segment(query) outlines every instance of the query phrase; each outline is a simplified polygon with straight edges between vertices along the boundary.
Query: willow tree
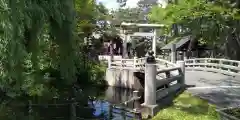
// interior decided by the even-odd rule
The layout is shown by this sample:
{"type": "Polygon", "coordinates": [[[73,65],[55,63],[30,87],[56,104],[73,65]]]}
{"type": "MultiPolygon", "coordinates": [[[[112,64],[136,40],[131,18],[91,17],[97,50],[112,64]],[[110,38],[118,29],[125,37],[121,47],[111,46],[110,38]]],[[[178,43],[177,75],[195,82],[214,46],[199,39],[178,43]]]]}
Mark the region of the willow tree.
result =
{"type": "Polygon", "coordinates": [[[31,94],[37,94],[44,89],[44,85],[43,77],[38,73],[47,67],[53,67],[60,70],[61,78],[65,79],[65,83],[72,83],[76,78],[76,67],[75,65],[77,61],[76,46],[75,31],[76,29],[75,4],[73,0],[46,0],[42,1],[36,0],[1,0],[0,5],[1,12],[0,13],[0,42],[1,59],[0,63],[1,75],[1,88],[5,91],[13,91],[11,93],[19,93],[19,91],[25,91],[31,94]]]}

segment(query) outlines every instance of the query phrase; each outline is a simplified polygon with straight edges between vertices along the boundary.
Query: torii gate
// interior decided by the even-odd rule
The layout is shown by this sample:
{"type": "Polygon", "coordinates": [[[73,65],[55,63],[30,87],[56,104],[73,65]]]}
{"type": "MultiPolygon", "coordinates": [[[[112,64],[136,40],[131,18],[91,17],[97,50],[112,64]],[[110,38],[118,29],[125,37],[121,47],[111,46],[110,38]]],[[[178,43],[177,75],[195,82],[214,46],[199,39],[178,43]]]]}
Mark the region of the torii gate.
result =
{"type": "Polygon", "coordinates": [[[148,24],[132,23],[128,23],[122,22],[124,23],[121,23],[120,29],[120,33],[123,38],[123,58],[127,58],[128,57],[127,54],[127,45],[128,39],[132,36],[146,37],[148,36],[153,38],[152,41],[152,50],[154,53],[154,57],[156,54],[156,45],[157,29],[159,29],[165,26],[162,24],[148,24]],[[151,32],[138,32],[128,33],[129,28],[133,28],[131,27],[138,28],[151,28],[154,30],[151,32]]]}

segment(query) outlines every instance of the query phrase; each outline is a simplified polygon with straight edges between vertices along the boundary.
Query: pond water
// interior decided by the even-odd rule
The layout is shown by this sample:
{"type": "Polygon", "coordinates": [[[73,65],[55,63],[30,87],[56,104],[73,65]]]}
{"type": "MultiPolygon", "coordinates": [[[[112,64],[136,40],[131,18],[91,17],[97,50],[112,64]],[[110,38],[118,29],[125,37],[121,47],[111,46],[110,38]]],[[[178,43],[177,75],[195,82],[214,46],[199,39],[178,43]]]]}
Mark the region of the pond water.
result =
{"type": "MultiPolygon", "coordinates": [[[[139,114],[132,113],[128,110],[130,110],[137,107],[138,106],[144,101],[141,98],[139,101],[135,101],[134,104],[122,105],[122,103],[123,103],[130,100],[133,96],[133,90],[117,88],[113,87],[109,87],[105,90],[104,99],[105,100],[92,101],[94,102],[92,102],[95,109],[94,116],[98,116],[102,114],[104,114],[105,119],[108,120],[110,119],[115,120],[130,120],[134,118],[135,119],[139,119],[139,114]],[[113,105],[115,105],[116,106],[111,108],[109,107],[113,105]]],[[[144,94],[141,91],[140,90],[140,95],[144,94]]],[[[91,103],[90,101],[89,103],[91,103]]]]}
{"type": "MultiPolygon", "coordinates": [[[[99,90],[98,88],[89,88],[82,91],[83,94],[75,94],[78,96],[73,100],[68,97],[59,99],[59,98],[48,100],[38,98],[38,102],[35,100],[15,100],[7,103],[7,102],[2,103],[0,107],[0,119],[3,120],[89,120],[125,120],[140,119],[139,114],[132,113],[130,110],[141,104],[143,100],[137,101],[130,105],[121,104],[129,100],[133,97],[133,90],[117,88],[113,87],[107,87],[109,88],[99,90]]],[[[142,92],[139,93],[142,94],[142,92]]]]}

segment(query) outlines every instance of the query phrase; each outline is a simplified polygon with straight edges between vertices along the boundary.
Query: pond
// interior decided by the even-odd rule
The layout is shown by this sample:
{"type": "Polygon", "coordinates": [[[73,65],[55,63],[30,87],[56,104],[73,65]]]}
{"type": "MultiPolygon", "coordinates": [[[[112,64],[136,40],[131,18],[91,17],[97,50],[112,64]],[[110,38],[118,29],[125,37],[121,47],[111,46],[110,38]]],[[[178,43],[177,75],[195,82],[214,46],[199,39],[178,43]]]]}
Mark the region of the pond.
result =
{"type": "Polygon", "coordinates": [[[108,88],[99,90],[98,88],[89,88],[82,90],[83,95],[78,93],[76,98],[72,99],[68,97],[62,98],[57,98],[49,100],[50,99],[46,100],[42,98],[38,98],[23,100],[14,100],[2,103],[0,107],[0,119],[9,120],[85,120],[89,119],[94,120],[125,120],[140,119],[140,114],[136,114],[132,112],[132,109],[141,104],[143,100],[135,101],[134,104],[128,105],[124,105],[123,103],[129,100],[133,97],[133,90],[117,88],[113,87],[106,87],[108,88]]]}

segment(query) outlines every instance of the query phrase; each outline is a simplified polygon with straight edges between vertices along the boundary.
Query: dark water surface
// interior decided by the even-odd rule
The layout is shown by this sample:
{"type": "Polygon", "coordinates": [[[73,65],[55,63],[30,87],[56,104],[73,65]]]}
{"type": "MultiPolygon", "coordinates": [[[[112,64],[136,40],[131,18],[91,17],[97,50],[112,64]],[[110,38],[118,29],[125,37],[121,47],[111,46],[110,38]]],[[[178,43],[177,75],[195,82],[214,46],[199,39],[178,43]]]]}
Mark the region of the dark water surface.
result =
{"type": "Polygon", "coordinates": [[[129,111],[137,105],[141,104],[141,100],[134,103],[134,105],[127,105],[121,104],[129,100],[133,97],[133,90],[117,88],[113,87],[109,87],[105,89],[91,88],[85,89],[79,93],[76,94],[77,98],[71,98],[67,97],[57,98],[45,100],[44,98],[39,98],[32,100],[14,100],[2,103],[0,107],[0,120],[127,120],[138,119],[139,116],[129,111]]]}

